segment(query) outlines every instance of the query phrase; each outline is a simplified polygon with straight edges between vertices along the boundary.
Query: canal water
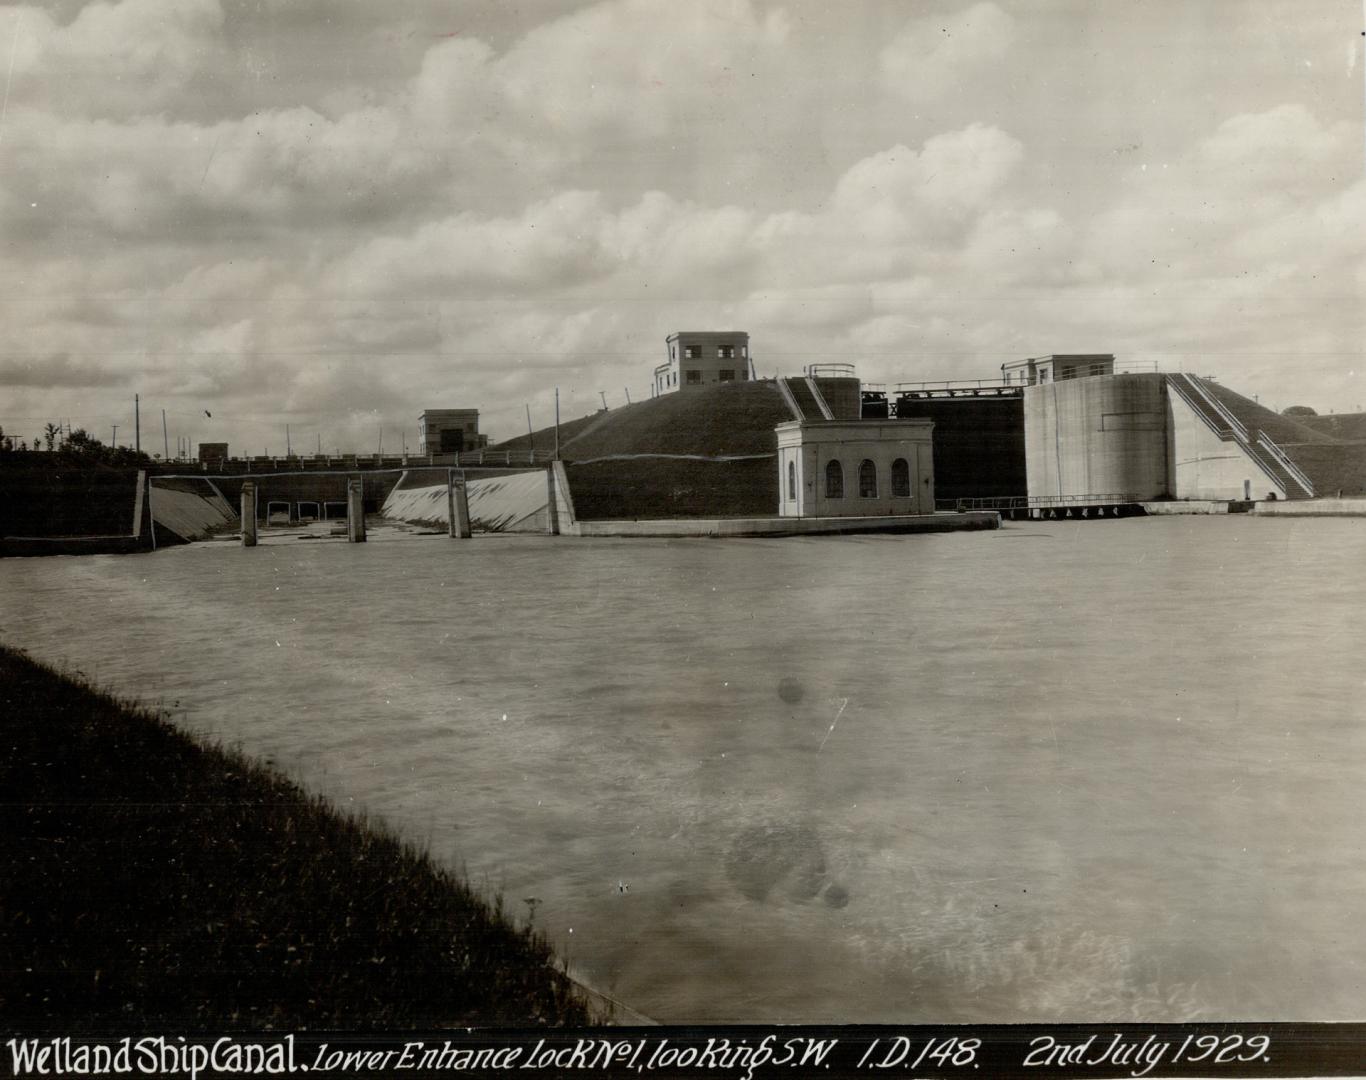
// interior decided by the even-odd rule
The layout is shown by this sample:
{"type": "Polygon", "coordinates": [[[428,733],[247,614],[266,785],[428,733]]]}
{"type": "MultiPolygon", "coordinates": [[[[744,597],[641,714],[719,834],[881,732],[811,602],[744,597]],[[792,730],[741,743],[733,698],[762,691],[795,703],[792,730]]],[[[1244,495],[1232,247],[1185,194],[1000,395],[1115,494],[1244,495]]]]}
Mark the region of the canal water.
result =
{"type": "Polygon", "coordinates": [[[0,640],[173,711],[180,723],[268,759],[341,805],[379,816],[536,922],[590,984],[663,1021],[1364,1020],[1366,995],[1366,798],[1366,520],[1260,520],[1242,516],[1012,524],[996,533],[728,541],[406,537],[406,543],[189,546],[146,555],[0,561],[0,640]]]}

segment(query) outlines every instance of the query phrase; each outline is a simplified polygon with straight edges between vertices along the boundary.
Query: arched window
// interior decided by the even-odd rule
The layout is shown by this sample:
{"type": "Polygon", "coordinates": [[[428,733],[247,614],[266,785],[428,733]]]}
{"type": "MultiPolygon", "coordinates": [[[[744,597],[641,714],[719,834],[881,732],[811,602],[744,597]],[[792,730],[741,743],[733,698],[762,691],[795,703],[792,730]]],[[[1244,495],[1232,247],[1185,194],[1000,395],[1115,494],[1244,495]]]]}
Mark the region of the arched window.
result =
{"type": "Polygon", "coordinates": [[[859,495],[863,498],[877,498],[877,482],[876,467],[871,460],[865,459],[859,466],[859,495]]]}
{"type": "Polygon", "coordinates": [[[795,466],[795,462],[789,460],[788,467],[788,497],[790,501],[796,501],[797,497],[797,487],[795,466]]]}
{"type": "Polygon", "coordinates": [[[825,493],[827,499],[843,499],[843,476],[841,464],[838,460],[832,460],[827,463],[825,474],[825,493]]]}
{"type": "Polygon", "coordinates": [[[892,493],[893,497],[907,498],[911,496],[911,488],[909,466],[907,460],[903,458],[898,458],[893,461],[891,473],[892,493]]]}

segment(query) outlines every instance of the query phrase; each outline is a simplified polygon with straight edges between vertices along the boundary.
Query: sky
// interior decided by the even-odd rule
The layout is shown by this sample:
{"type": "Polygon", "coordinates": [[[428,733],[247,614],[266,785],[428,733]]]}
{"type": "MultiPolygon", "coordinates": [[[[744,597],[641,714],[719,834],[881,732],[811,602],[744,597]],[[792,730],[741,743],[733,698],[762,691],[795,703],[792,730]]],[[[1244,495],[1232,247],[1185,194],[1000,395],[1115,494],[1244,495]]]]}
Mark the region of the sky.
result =
{"type": "Polygon", "coordinates": [[[51,420],[131,445],[134,395],[141,395],[142,449],[162,452],[161,409],[173,455],[179,440],[224,442],[243,454],[296,452],[416,449],[417,416],[425,408],[477,407],[494,441],[552,423],[556,386],[566,418],[645,397],[673,330],[746,329],[759,374],[798,373],[808,363],[853,362],[866,383],[995,377],[1002,361],[1057,352],[1114,352],[1121,364],[1212,375],[1271,406],[1354,412],[1366,406],[1366,17],[1358,0],[985,0],[973,3],[920,0],[604,0],[394,0],[75,0],[0,10],[0,426],[30,440],[51,420]]]}

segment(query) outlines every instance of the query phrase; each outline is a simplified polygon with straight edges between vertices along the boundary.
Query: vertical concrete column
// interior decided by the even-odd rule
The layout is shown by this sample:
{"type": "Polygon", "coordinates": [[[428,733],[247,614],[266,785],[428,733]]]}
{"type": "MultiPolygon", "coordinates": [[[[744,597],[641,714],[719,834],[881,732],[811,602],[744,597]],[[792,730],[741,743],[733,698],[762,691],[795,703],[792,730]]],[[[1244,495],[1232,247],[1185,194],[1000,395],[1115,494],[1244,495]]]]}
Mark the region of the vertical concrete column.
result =
{"type": "Polygon", "coordinates": [[[556,536],[560,534],[559,523],[556,472],[552,462],[551,467],[546,470],[547,486],[547,535],[556,536]]]}
{"type": "Polygon", "coordinates": [[[347,496],[348,512],[348,542],[357,543],[366,542],[366,532],[363,505],[363,479],[353,479],[348,482],[347,496]]]}
{"type": "Polygon", "coordinates": [[[241,546],[246,547],[257,546],[256,486],[253,482],[247,481],[242,484],[240,499],[240,526],[241,546]]]}
{"type": "Polygon", "coordinates": [[[472,537],[472,527],[470,518],[467,487],[463,475],[457,478],[453,469],[448,471],[448,511],[449,533],[450,538],[468,539],[472,537]]]}

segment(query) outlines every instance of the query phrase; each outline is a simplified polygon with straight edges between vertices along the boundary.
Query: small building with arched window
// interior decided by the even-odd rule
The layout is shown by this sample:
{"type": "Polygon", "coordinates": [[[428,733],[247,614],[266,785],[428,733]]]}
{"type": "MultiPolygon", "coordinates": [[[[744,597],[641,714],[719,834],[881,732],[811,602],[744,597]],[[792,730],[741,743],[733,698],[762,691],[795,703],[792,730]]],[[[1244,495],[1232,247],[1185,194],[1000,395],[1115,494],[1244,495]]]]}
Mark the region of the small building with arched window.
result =
{"type": "Polygon", "coordinates": [[[886,420],[799,420],[776,425],[780,482],[780,517],[852,517],[934,513],[933,463],[931,442],[933,422],[922,419],[886,420]]]}

